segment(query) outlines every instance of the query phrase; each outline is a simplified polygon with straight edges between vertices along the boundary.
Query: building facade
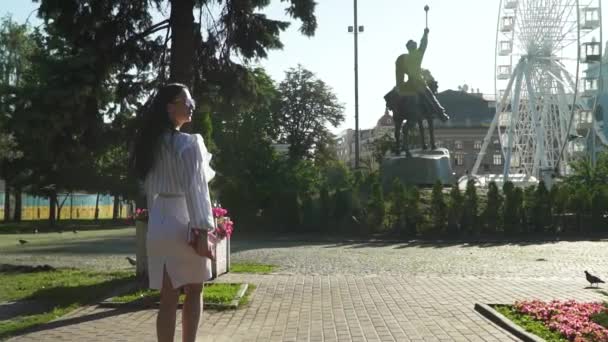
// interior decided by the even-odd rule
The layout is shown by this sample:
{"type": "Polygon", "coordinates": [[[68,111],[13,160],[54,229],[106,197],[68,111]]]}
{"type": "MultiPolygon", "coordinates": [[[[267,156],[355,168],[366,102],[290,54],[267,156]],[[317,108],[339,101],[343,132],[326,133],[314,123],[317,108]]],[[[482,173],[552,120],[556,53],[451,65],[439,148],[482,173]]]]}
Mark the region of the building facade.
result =
{"type": "MultiPolygon", "coordinates": [[[[360,130],[360,140],[359,144],[360,148],[360,163],[362,167],[368,168],[374,170],[379,167],[379,161],[375,160],[373,153],[374,145],[375,141],[387,135],[394,136],[394,126],[392,116],[386,111],[377,122],[376,126],[370,129],[366,129],[360,130]]],[[[339,134],[336,140],[337,152],[338,158],[350,167],[355,167],[355,131],[352,129],[348,129],[339,134]]]]}

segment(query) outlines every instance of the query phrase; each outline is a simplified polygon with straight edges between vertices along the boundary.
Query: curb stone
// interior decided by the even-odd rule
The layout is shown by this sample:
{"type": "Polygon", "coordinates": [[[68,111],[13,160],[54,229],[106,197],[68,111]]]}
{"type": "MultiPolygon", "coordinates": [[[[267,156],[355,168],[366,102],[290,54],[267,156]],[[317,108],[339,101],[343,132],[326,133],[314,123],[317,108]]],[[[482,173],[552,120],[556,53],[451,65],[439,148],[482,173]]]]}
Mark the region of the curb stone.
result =
{"type": "Polygon", "coordinates": [[[520,339],[525,342],[544,342],[547,341],[537,336],[526,331],[518,325],[514,323],[510,320],[491,307],[491,306],[496,304],[487,305],[487,304],[476,303],[474,307],[476,311],[488,319],[507,331],[520,339]]]}

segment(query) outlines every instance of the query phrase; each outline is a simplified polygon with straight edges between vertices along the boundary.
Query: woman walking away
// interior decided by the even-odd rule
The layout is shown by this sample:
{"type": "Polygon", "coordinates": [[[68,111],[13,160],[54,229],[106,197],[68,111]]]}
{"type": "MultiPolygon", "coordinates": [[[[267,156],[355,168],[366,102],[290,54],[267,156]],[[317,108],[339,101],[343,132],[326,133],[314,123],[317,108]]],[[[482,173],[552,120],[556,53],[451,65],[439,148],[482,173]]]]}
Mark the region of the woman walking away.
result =
{"type": "Polygon", "coordinates": [[[215,174],[209,165],[211,157],[206,148],[202,137],[198,134],[193,135],[180,132],[181,125],[191,121],[195,105],[187,87],[181,84],[169,84],[161,88],[154,98],[150,108],[144,115],[136,137],[134,163],[136,173],[144,182],[149,211],[147,242],[149,288],[160,289],[161,297],[157,320],[157,338],[161,342],[174,340],[177,307],[180,289],[184,289],[185,297],[182,313],[182,340],[186,342],[195,341],[201,313],[201,294],[203,282],[211,278],[212,243],[208,241],[208,234],[214,227],[208,184],[215,174]]]}

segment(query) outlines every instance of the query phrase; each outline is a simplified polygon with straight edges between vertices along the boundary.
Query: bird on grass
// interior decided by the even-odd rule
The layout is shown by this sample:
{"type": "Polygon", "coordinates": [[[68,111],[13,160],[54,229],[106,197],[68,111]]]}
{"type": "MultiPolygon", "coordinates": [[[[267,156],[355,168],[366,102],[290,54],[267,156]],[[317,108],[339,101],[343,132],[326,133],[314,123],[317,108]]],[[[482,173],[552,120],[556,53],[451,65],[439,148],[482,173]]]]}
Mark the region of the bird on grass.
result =
{"type": "Polygon", "coordinates": [[[130,257],[126,257],[126,258],[131,265],[134,266],[136,265],[136,261],[135,259],[130,257]]]}
{"type": "Polygon", "coordinates": [[[606,283],[598,277],[590,274],[589,272],[585,271],[584,271],[586,278],[586,279],[593,287],[593,284],[598,284],[599,287],[599,283],[606,283]]]}
{"type": "Polygon", "coordinates": [[[19,242],[22,246],[23,245],[29,242],[26,240],[20,239],[19,242]]]}

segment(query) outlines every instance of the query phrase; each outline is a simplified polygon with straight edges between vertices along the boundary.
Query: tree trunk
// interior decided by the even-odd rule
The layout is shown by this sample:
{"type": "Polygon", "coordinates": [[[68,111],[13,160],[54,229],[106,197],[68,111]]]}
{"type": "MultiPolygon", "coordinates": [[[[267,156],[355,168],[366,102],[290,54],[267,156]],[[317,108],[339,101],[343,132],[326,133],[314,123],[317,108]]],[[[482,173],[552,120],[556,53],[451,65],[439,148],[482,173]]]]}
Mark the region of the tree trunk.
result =
{"type": "Polygon", "coordinates": [[[74,219],[73,218],[73,194],[70,194],[70,220],[74,219]]]}
{"type": "Polygon", "coordinates": [[[19,187],[15,187],[15,205],[14,218],[14,222],[20,222],[22,218],[22,195],[21,188],[19,187]]]}
{"type": "Polygon", "coordinates": [[[4,204],[4,222],[8,222],[11,220],[10,193],[10,189],[6,183],[5,184],[4,204]]]}
{"type": "Polygon", "coordinates": [[[56,211],[57,197],[57,193],[53,191],[49,196],[50,207],[49,214],[49,223],[51,227],[55,226],[56,220],[56,214],[55,216],[56,211]]]}
{"type": "Polygon", "coordinates": [[[194,0],[171,0],[171,8],[170,25],[172,34],[171,41],[170,81],[182,83],[190,87],[192,84],[194,72],[195,42],[195,25],[193,13],[194,7],[194,0]]]}
{"type": "MultiPolygon", "coordinates": [[[[61,220],[61,212],[64,205],[68,197],[67,195],[66,195],[61,203],[62,204],[58,204],[58,210],[57,217],[57,221],[61,220]]],[[[70,195],[71,197],[71,194],[70,195]]]]}
{"type": "Polygon", "coordinates": [[[94,221],[97,222],[99,218],[99,203],[100,195],[101,194],[97,193],[96,200],[96,202],[94,214],[94,221]]]}
{"type": "Polygon", "coordinates": [[[117,220],[119,216],[118,215],[118,211],[120,204],[119,199],[119,195],[114,195],[113,208],[113,220],[117,220]]]}

